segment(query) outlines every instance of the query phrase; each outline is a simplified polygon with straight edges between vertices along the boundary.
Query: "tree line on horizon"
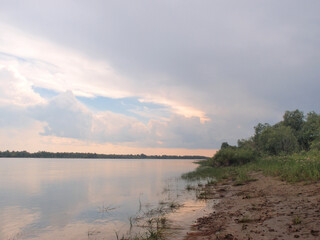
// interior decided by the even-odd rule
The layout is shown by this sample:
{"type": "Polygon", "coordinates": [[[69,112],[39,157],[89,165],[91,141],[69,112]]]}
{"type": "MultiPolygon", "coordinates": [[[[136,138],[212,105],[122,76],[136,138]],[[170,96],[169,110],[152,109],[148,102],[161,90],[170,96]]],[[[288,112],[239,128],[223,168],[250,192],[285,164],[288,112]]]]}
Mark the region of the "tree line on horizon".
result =
{"type": "Polygon", "coordinates": [[[285,112],[281,121],[273,125],[266,123],[260,123],[254,127],[255,132],[253,136],[247,139],[239,139],[236,146],[230,146],[227,142],[223,142],[220,149],[213,157],[213,164],[216,166],[224,166],[244,164],[260,157],[271,156],[288,156],[296,153],[303,154],[312,152],[320,155],[320,115],[313,111],[306,114],[297,109],[297,110],[285,112]]]}
{"type": "Polygon", "coordinates": [[[10,151],[0,151],[0,158],[83,158],[106,159],[208,159],[204,156],[190,156],[184,155],[186,156],[168,155],[155,155],[135,154],[106,154],[88,153],[66,152],[56,152],[58,153],[51,152],[41,151],[33,153],[30,153],[26,151],[10,151]]]}

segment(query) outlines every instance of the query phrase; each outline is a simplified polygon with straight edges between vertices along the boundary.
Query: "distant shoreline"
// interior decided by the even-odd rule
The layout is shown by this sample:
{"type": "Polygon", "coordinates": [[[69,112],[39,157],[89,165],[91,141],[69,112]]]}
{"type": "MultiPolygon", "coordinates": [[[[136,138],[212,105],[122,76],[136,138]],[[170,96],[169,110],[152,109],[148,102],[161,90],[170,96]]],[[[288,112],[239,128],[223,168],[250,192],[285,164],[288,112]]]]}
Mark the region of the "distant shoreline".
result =
{"type": "Polygon", "coordinates": [[[41,151],[33,153],[30,153],[26,151],[0,151],[0,158],[82,158],[87,159],[91,158],[96,159],[206,159],[209,157],[201,156],[193,156],[195,155],[190,156],[186,155],[182,156],[176,155],[156,155],[134,154],[105,154],[89,153],[67,152],[56,152],[58,153],[51,152],[41,151]]]}

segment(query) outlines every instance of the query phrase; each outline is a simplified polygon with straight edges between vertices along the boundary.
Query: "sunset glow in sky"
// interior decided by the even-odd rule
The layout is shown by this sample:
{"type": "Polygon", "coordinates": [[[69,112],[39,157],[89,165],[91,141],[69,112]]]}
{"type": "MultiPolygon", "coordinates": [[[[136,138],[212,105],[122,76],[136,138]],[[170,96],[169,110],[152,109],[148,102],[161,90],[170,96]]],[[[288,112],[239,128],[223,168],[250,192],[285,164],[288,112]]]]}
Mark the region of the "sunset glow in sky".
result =
{"type": "Polygon", "coordinates": [[[280,121],[285,110],[320,111],[320,2],[315,0],[306,2],[293,0],[275,1],[238,0],[228,1],[192,1],[186,0],[142,1],[44,1],[27,0],[23,1],[1,1],[0,20],[0,151],[8,150],[47,151],[68,151],[109,153],[202,155],[211,156],[224,140],[236,145],[237,139],[249,137],[253,132],[253,126],[260,122],[274,123],[280,121]]]}

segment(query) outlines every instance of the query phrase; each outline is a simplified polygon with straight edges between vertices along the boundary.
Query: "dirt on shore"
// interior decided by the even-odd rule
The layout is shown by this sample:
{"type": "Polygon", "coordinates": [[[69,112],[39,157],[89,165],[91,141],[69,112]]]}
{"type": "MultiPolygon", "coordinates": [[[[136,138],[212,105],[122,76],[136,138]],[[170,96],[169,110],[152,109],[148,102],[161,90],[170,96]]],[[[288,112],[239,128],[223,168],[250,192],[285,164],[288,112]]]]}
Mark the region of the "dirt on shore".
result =
{"type": "Polygon", "coordinates": [[[290,184],[271,177],[267,177],[259,173],[252,173],[253,180],[244,185],[236,186],[232,180],[226,180],[217,184],[206,187],[206,198],[219,199],[218,203],[214,205],[212,214],[199,218],[185,238],[187,240],[228,239],[237,239],[241,240],[246,239],[266,239],[270,240],[291,239],[320,239],[320,182],[311,184],[301,183],[290,184]]]}

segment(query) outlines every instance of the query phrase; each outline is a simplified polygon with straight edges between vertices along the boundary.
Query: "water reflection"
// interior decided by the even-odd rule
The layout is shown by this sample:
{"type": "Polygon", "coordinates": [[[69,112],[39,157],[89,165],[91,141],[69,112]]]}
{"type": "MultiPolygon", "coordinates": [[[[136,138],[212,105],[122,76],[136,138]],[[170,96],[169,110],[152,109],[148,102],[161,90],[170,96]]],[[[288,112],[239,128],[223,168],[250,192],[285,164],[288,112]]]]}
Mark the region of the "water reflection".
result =
{"type": "Polygon", "coordinates": [[[141,204],[155,206],[162,200],[173,198],[178,194],[176,190],[183,189],[185,183],[174,179],[186,172],[192,170],[196,167],[191,160],[107,160],[85,159],[0,159],[0,239],[100,239],[115,239],[115,229],[126,229],[130,217],[136,214],[141,204]]]}

